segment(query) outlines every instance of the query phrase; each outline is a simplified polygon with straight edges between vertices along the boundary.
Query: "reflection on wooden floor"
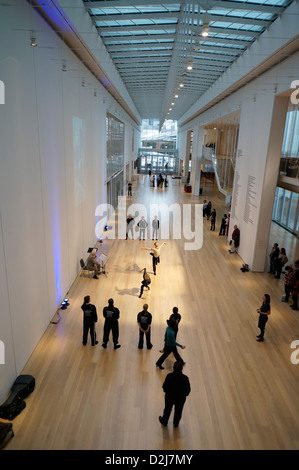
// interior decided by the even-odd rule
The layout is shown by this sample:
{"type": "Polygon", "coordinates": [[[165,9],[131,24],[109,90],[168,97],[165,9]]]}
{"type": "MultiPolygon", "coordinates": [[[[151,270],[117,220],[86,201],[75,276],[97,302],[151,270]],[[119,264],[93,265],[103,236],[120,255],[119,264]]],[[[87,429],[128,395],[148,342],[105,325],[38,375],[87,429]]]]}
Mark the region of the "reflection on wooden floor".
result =
{"type": "MultiPolygon", "coordinates": [[[[136,202],[147,205],[151,203],[201,203],[203,198],[210,199],[217,211],[216,231],[211,233],[209,222],[204,220],[204,245],[199,251],[184,251],[183,240],[169,240],[161,253],[161,260],[156,276],[152,276],[151,290],[144,293],[142,299],[138,298],[141,279],[140,269],[146,266],[151,273],[151,256],[141,246],[151,247],[152,241],[110,240],[100,245],[100,251],[108,253],[107,276],[101,275],[98,280],[78,276],[69,292],[70,306],[62,313],[58,325],[50,324],[23,371],[36,377],[36,390],[26,399],[27,407],[13,422],[15,434],[6,449],[64,449],[143,450],[250,449],[299,449],[299,411],[298,388],[299,366],[291,363],[291,342],[299,337],[299,313],[280,301],[283,291],[283,280],[276,280],[268,273],[241,273],[242,260],[238,256],[229,254],[227,240],[218,235],[221,216],[225,212],[224,199],[213,186],[205,188],[202,198],[184,193],[184,187],[171,185],[166,189],[149,188],[147,176],[133,186],[133,197],[127,198],[127,203],[136,202]],[[162,427],[157,418],[163,412],[164,396],[161,387],[166,375],[172,370],[173,358],[169,357],[164,364],[165,370],[157,370],[155,364],[162,346],[166,323],[173,306],[177,306],[182,316],[178,337],[179,342],[186,345],[186,350],[180,351],[186,364],[183,372],[190,377],[191,393],[186,402],[180,426],[174,430],[171,419],[166,429],[162,427]],[[115,299],[115,304],[120,310],[120,349],[114,351],[111,340],[106,350],[101,347],[103,326],[102,310],[111,296],[115,299]],[[99,319],[97,326],[99,343],[96,347],[82,346],[82,312],[80,308],[83,298],[88,293],[97,307],[99,319]],[[153,316],[152,336],[153,350],[138,350],[137,314],[146,301],[153,316]],[[265,292],[271,294],[272,314],[267,325],[264,343],[257,343],[257,309],[265,292]]],[[[269,240],[269,248],[275,240],[285,245],[290,260],[298,255],[296,239],[273,224],[273,239],[269,240]]]]}

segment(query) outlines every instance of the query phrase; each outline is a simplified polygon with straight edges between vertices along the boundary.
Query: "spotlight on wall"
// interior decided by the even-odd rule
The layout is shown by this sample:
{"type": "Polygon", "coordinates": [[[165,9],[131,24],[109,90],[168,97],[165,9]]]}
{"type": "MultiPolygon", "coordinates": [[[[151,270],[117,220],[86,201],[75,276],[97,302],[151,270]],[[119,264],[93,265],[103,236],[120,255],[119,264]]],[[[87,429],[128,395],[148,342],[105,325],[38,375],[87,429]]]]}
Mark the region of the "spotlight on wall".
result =
{"type": "Polygon", "coordinates": [[[70,299],[65,298],[64,301],[67,307],[68,306],[70,305],[69,300],[70,299]]]}
{"type": "Polygon", "coordinates": [[[30,40],[30,44],[32,47],[36,47],[37,45],[35,35],[33,31],[32,30],[30,40]]]}
{"type": "Polygon", "coordinates": [[[61,310],[63,310],[67,309],[67,304],[64,300],[61,304],[61,310]]]}

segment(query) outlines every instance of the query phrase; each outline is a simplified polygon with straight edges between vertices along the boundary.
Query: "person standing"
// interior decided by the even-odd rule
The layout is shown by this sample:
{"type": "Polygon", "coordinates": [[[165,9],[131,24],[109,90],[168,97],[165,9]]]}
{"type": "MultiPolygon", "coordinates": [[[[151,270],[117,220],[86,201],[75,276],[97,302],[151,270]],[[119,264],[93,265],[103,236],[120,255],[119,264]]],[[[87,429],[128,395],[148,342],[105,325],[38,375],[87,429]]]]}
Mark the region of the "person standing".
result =
{"type": "Polygon", "coordinates": [[[165,369],[162,365],[165,359],[172,353],[174,354],[176,360],[183,363],[184,365],[184,362],[179,354],[177,350],[177,346],[185,350],[185,346],[180,344],[176,342],[175,333],[175,328],[176,326],[174,320],[167,320],[167,325],[165,336],[165,340],[164,351],[163,353],[156,363],[156,367],[160,369],[165,369]]]}
{"type": "MultiPolygon", "coordinates": [[[[151,280],[150,275],[146,272],[146,268],[144,268],[143,271],[144,271],[143,276],[143,282],[142,280],[141,286],[139,298],[141,298],[141,297],[143,293],[144,288],[147,288],[147,290],[150,290],[149,284],[150,286],[151,280]]],[[[141,269],[140,273],[142,271],[141,269]]]]}
{"type": "Polygon", "coordinates": [[[153,248],[148,248],[142,247],[141,249],[145,250],[150,251],[150,253],[153,257],[153,258],[152,262],[154,275],[156,275],[156,267],[159,262],[160,264],[160,251],[162,247],[162,246],[166,245],[166,241],[159,245],[156,241],[153,248]]]}
{"type": "Polygon", "coordinates": [[[148,226],[148,223],[145,221],[144,216],[142,216],[140,221],[137,224],[138,227],[140,231],[139,236],[139,240],[143,239],[144,241],[145,239],[145,231],[148,226]]]}
{"type": "Polygon", "coordinates": [[[137,314],[137,322],[139,329],[139,339],[138,348],[143,350],[144,334],[146,337],[147,350],[152,348],[151,339],[151,330],[152,316],[150,312],[148,312],[148,304],[144,304],[143,306],[143,310],[137,314]]]}
{"type": "Polygon", "coordinates": [[[183,362],[175,361],[173,368],[173,372],[167,375],[162,387],[165,393],[165,405],[164,409],[163,416],[159,416],[159,421],[163,426],[167,426],[168,422],[173,407],[174,405],[174,412],[173,423],[174,427],[178,427],[180,420],[181,420],[183,408],[186,400],[186,397],[190,394],[191,390],[190,382],[188,377],[182,373],[183,367],[183,362]]]}
{"type": "Polygon", "coordinates": [[[207,220],[211,219],[210,218],[212,208],[212,204],[211,201],[209,201],[206,207],[206,210],[207,220]]]}
{"type": "Polygon", "coordinates": [[[181,320],[181,316],[179,312],[177,307],[173,307],[173,313],[171,314],[169,319],[170,321],[174,321],[175,327],[175,337],[177,336],[178,330],[178,326],[181,320]]]}
{"type": "Polygon", "coordinates": [[[274,273],[274,264],[276,259],[279,255],[280,250],[279,249],[278,243],[274,243],[274,244],[271,251],[269,256],[270,258],[270,266],[269,273],[275,274],[274,273]]]}
{"type": "Polygon", "coordinates": [[[227,214],[224,214],[223,219],[222,217],[221,225],[219,233],[219,236],[225,235],[227,224],[227,214]]]}
{"type": "Polygon", "coordinates": [[[126,239],[128,239],[129,230],[131,233],[131,238],[134,239],[133,228],[133,224],[134,226],[135,222],[134,218],[130,215],[129,215],[126,222],[127,222],[127,226],[126,239]]]}
{"type": "Polygon", "coordinates": [[[299,271],[295,269],[295,273],[294,284],[292,288],[292,297],[293,303],[290,307],[294,310],[298,310],[298,303],[299,285],[299,271]]]}
{"type": "Polygon", "coordinates": [[[152,240],[154,240],[154,237],[157,241],[158,239],[159,222],[159,221],[157,217],[158,216],[155,216],[152,222],[152,240]]]}
{"type": "Polygon", "coordinates": [[[111,297],[108,301],[108,306],[104,307],[103,311],[103,315],[105,319],[103,337],[103,342],[102,346],[107,349],[107,344],[109,340],[110,331],[112,330],[112,337],[114,345],[114,349],[118,349],[122,346],[118,344],[119,332],[119,327],[118,322],[120,314],[119,309],[114,306],[114,301],[111,297]]]}
{"type": "Polygon", "coordinates": [[[214,208],[211,213],[211,217],[210,215],[211,221],[211,226],[210,230],[213,231],[215,231],[216,214],[216,210],[214,208]]]}
{"type": "Polygon", "coordinates": [[[265,326],[268,320],[269,315],[271,314],[270,301],[270,295],[265,293],[262,299],[262,305],[260,309],[257,309],[257,313],[259,313],[258,328],[260,329],[260,333],[257,337],[257,341],[260,342],[264,341],[264,336],[265,326]]]}
{"type": "Polygon", "coordinates": [[[236,224],[235,226],[234,224],[234,229],[232,235],[231,246],[229,252],[231,253],[235,253],[237,248],[239,247],[240,239],[240,231],[236,224]]]}
{"type": "Polygon", "coordinates": [[[276,273],[275,277],[276,279],[280,279],[280,276],[283,268],[286,263],[287,263],[288,259],[286,255],[286,253],[285,248],[281,248],[278,256],[274,261],[274,274],[276,273]]]}
{"type": "Polygon", "coordinates": [[[99,342],[96,339],[95,324],[97,321],[97,311],[95,305],[91,304],[90,301],[90,296],[88,295],[84,297],[84,301],[81,307],[83,311],[83,342],[82,340],[83,346],[87,344],[88,333],[90,333],[92,347],[93,346],[99,342]]]}
{"type": "Polygon", "coordinates": [[[128,196],[132,196],[132,184],[129,180],[128,185],[128,196]]]}
{"type": "Polygon", "coordinates": [[[286,304],[289,300],[290,295],[292,291],[293,285],[294,287],[295,277],[295,272],[292,266],[286,266],[284,276],[285,280],[284,283],[285,291],[285,295],[281,300],[282,302],[286,302],[286,304]]]}

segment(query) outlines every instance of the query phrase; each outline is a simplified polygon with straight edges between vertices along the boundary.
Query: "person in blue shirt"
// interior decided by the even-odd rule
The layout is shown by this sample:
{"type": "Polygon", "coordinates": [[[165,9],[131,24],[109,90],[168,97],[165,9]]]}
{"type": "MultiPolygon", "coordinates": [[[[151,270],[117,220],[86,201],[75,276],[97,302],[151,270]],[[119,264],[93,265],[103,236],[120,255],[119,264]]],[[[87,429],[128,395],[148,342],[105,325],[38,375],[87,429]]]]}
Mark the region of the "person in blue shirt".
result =
{"type": "Polygon", "coordinates": [[[179,354],[177,350],[177,346],[185,350],[185,346],[180,344],[176,342],[176,334],[175,336],[176,329],[176,325],[174,321],[175,320],[167,320],[168,325],[166,329],[165,338],[164,352],[163,353],[156,363],[156,367],[160,369],[165,369],[162,365],[165,359],[166,359],[172,352],[175,357],[176,360],[184,364],[184,362],[179,354]]]}

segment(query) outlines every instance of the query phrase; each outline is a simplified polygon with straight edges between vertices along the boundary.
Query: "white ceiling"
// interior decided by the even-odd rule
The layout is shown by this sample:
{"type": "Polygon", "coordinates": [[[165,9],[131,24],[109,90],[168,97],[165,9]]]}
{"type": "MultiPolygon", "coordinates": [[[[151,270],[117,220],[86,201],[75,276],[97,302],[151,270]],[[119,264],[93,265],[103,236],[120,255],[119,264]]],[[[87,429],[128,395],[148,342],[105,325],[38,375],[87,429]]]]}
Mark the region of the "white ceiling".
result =
{"type": "Polygon", "coordinates": [[[139,113],[142,118],[179,119],[230,66],[265,30],[292,1],[286,0],[260,0],[240,1],[232,0],[218,1],[132,0],[83,0],[84,5],[120,76],[139,113]],[[204,23],[209,23],[209,37],[201,37],[204,23]],[[192,70],[187,69],[187,65],[192,65],[192,70]]]}

